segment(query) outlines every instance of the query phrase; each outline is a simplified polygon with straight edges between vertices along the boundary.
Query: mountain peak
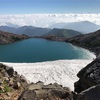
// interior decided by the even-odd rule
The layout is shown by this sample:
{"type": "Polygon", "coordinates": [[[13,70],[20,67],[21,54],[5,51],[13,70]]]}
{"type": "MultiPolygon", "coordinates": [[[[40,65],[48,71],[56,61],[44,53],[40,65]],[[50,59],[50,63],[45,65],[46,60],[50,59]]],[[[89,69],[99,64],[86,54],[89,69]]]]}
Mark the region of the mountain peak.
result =
{"type": "Polygon", "coordinates": [[[59,29],[63,28],[66,29],[70,29],[78,31],[84,33],[88,33],[93,32],[99,29],[100,27],[99,25],[96,25],[96,24],[89,21],[78,21],[80,22],[76,22],[64,23],[57,23],[50,26],[50,28],[61,28],[59,29]]]}

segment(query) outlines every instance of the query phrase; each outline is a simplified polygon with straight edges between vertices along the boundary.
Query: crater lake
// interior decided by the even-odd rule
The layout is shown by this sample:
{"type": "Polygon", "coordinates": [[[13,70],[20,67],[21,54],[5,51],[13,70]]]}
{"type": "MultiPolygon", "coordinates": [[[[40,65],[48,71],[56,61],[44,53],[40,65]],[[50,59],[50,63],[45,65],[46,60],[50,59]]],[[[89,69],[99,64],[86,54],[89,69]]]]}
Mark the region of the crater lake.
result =
{"type": "Polygon", "coordinates": [[[33,39],[29,39],[13,43],[4,45],[0,45],[0,61],[3,62],[13,62],[17,63],[26,62],[28,63],[37,62],[49,61],[65,59],[69,60],[74,59],[91,59],[95,58],[95,55],[89,51],[85,49],[78,47],[72,45],[72,44],[64,42],[52,41],[44,39],[32,38],[33,39]]]}

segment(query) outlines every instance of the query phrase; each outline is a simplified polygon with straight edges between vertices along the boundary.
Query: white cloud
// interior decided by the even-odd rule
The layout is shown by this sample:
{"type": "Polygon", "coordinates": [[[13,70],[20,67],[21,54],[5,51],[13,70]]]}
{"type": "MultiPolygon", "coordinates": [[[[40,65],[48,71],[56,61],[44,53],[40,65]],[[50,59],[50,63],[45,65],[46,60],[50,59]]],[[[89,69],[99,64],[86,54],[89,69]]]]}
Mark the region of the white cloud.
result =
{"type": "Polygon", "coordinates": [[[71,22],[84,21],[86,20],[97,24],[100,25],[100,14],[98,13],[96,14],[31,14],[15,15],[0,15],[0,25],[6,25],[6,23],[10,23],[21,26],[25,25],[29,25],[41,27],[46,27],[55,23],[64,22],[71,22]]]}

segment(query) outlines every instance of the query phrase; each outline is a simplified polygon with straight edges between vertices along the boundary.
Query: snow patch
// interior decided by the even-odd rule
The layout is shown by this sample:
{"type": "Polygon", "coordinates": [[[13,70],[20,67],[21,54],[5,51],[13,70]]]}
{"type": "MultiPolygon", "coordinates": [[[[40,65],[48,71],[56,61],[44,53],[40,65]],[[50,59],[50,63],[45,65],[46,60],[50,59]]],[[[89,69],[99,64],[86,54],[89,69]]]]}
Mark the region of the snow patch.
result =
{"type": "Polygon", "coordinates": [[[29,80],[31,82],[36,82],[41,81],[45,83],[45,84],[54,83],[55,83],[55,82],[60,84],[64,86],[67,86],[71,88],[71,90],[74,90],[74,81],[75,83],[78,79],[77,74],[79,71],[81,69],[91,62],[93,60],[59,60],[55,61],[49,61],[45,62],[33,63],[13,63],[1,62],[9,66],[12,66],[16,72],[17,71],[20,75],[24,75],[28,81],[29,80]]]}

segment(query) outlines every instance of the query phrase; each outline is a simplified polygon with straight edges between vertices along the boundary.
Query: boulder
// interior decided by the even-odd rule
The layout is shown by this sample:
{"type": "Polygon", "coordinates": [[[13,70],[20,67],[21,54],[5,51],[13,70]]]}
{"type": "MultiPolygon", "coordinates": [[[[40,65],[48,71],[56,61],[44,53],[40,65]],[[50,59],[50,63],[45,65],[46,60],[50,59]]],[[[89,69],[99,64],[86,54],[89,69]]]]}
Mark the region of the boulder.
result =
{"type": "Polygon", "coordinates": [[[74,84],[75,88],[75,91],[79,93],[84,90],[89,88],[90,87],[95,85],[100,84],[100,54],[95,60],[86,66],[86,67],[79,71],[80,72],[76,75],[79,77],[79,81],[78,81],[74,84]]]}
{"type": "Polygon", "coordinates": [[[21,87],[21,83],[17,82],[15,82],[13,88],[15,89],[19,89],[21,87]]]}
{"type": "Polygon", "coordinates": [[[0,68],[5,69],[6,69],[7,66],[1,63],[0,64],[0,68]]]}
{"type": "Polygon", "coordinates": [[[28,89],[31,90],[37,90],[42,89],[42,86],[37,84],[33,84],[29,85],[28,89]]]}
{"type": "Polygon", "coordinates": [[[4,82],[2,81],[4,80],[0,79],[0,85],[4,82]]]}
{"type": "Polygon", "coordinates": [[[4,73],[4,77],[9,77],[8,73],[5,71],[4,73]]]}
{"type": "Polygon", "coordinates": [[[12,67],[8,67],[7,66],[6,71],[8,74],[8,75],[12,77],[14,72],[14,69],[12,67]]]}
{"type": "Polygon", "coordinates": [[[26,90],[27,91],[24,91],[21,95],[18,100],[73,100],[73,94],[70,90],[69,88],[65,88],[60,85],[56,83],[47,85],[43,85],[45,84],[42,82],[36,82],[38,83],[34,83],[30,84],[26,90]],[[29,94],[27,97],[26,94],[29,93],[29,94]],[[32,94],[34,94],[33,96],[32,98],[32,94]]]}
{"type": "Polygon", "coordinates": [[[9,78],[7,77],[3,77],[3,80],[7,83],[9,83],[9,78]]]}
{"type": "Polygon", "coordinates": [[[83,91],[77,95],[77,100],[100,100],[100,85],[95,85],[97,86],[93,86],[83,91]]]}
{"type": "Polygon", "coordinates": [[[28,89],[24,91],[18,99],[19,100],[36,100],[35,98],[36,96],[36,92],[35,94],[34,90],[28,90],[28,89]]]}
{"type": "Polygon", "coordinates": [[[20,79],[22,82],[26,82],[26,78],[22,75],[21,74],[20,79]]]}
{"type": "Polygon", "coordinates": [[[60,99],[61,100],[63,99],[66,100],[66,99],[73,100],[73,94],[70,92],[66,92],[65,90],[61,90],[57,89],[59,90],[55,89],[53,89],[48,92],[49,96],[49,98],[54,97],[56,97],[60,99]]]}

